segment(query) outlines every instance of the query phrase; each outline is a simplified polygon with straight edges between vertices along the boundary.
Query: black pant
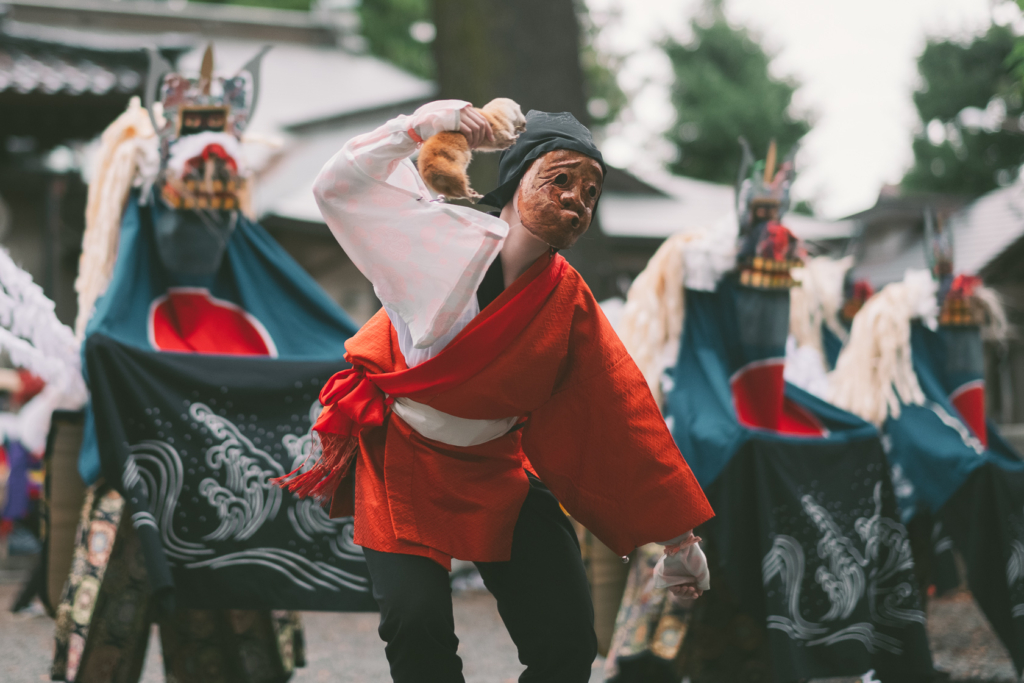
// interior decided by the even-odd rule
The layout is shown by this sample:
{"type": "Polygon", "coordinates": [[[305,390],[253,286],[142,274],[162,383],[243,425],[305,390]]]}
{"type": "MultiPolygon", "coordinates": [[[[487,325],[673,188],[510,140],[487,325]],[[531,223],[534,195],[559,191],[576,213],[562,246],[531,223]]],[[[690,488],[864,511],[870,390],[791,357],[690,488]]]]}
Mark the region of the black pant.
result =
{"type": "MultiPolygon", "coordinates": [[[[542,484],[531,476],[531,487],[514,529],[511,561],[476,564],[488,590],[495,596],[500,615],[518,649],[519,660],[527,667],[519,679],[523,683],[587,683],[597,651],[592,601],[576,535],[552,494],[542,484]]],[[[458,640],[455,634],[449,575],[445,569],[428,558],[364,549],[375,597],[381,608],[379,634],[386,643],[385,649],[394,683],[463,683],[462,663],[457,654],[458,640]]]]}

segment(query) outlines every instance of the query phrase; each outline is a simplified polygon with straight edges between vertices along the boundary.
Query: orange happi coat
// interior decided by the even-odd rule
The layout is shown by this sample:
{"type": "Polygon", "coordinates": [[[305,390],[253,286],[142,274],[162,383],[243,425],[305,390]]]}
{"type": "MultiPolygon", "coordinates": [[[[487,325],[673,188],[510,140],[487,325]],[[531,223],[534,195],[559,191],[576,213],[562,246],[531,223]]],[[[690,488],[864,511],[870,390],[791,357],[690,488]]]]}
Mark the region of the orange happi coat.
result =
{"type": "MultiPolygon", "coordinates": [[[[559,256],[543,256],[466,327],[439,355],[406,372],[441,372],[468,362],[474,371],[456,381],[431,381],[404,396],[454,416],[470,419],[498,419],[522,415],[521,428],[481,445],[459,448],[422,437],[388,409],[381,426],[361,430],[355,464],[333,495],[332,517],[355,515],[355,543],[375,550],[427,556],[448,567],[452,557],[476,561],[504,561],[510,558],[513,529],[529,486],[524,466],[531,468],[571,514],[618,554],[624,555],[643,544],[675,538],[714,515],[703,493],[674,442],[643,377],[608,322],[581,276],[559,256]],[[473,344],[484,327],[504,324],[501,343],[473,344]],[[526,316],[521,300],[532,291],[538,300],[526,316]]],[[[407,369],[393,325],[382,310],[346,343],[347,359],[385,392],[393,394],[386,381],[407,369]]]]}

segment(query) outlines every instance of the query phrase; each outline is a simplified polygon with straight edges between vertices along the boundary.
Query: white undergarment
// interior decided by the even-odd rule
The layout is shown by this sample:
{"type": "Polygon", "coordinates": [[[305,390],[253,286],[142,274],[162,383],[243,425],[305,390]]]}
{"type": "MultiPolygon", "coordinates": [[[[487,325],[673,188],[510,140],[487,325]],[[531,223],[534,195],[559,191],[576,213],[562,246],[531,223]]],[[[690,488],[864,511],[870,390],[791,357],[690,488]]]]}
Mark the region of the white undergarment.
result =
{"type": "Polygon", "coordinates": [[[429,439],[457,447],[466,447],[482,444],[505,435],[515,426],[519,417],[512,417],[490,420],[460,418],[403,397],[397,397],[392,406],[393,411],[416,432],[429,439]]]}

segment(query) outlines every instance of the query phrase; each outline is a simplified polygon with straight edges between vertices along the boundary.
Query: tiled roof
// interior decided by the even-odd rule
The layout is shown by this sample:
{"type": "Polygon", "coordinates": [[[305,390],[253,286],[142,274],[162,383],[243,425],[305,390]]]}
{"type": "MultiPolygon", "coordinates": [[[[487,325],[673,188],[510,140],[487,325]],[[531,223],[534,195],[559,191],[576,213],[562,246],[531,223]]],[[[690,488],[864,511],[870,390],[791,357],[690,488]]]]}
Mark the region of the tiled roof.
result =
{"type": "Polygon", "coordinates": [[[0,44],[0,92],[13,91],[23,94],[34,92],[49,94],[62,93],[76,95],[87,93],[102,95],[112,92],[132,93],[140,89],[144,76],[139,70],[124,66],[102,65],[86,58],[42,53],[36,54],[0,44]]]}
{"type": "Polygon", "coordinates": [[[169,57],[184,51],[189,45],[177,40],[173,44],[163,44],[159,41],[144,42],[143,38],[118,35],[100,35],[69,29],[42,27],[0,18],[0,93],[84,95],[132,94],[142,90],[148,67],[147,47],[156,47],[169,57]]]}
{"type": "Polygon", "coordinates": [[[979,273],[994,259],[1024,234],[1024,184],[1019,182],[1007,187],[993,191],[981,197],[951,219],[950,223],[954,231],[955,267],[960,272],[979,273]]]}
{"type": "Polygon", "coordinates": [[[359,3],[344,2],[349,8],[321,8],[311,12],[214,3],[156,0],[4,0],[3,4],[10,18],[26,24],[74,29],[105,29],[127,34],[188,34],[220,39],[229,38],[268,42],[293,42],[328,46],[350,43],[358,32],[358,13],[352,8],[359,3]]]}
{"type": "MultiPolygon", "coordinates": [[[[658,172],[648,172],[641,176],[644,181],[663,192],[664,197],[608,192],[603,194],[599,208],[602,230],[613,237],[663,239],[677,233],[698,229],[707,230],[736,230],[735,192],[732,186],[658,172]]],[[[789,212],[783,217],[783,222],[799,239],[812,241],[848,239],[854,228],[852,221],[831,221],[789,212]]]]}
{"type": "MultiPolygon", "coordinates": [[[[1024,183],[1018,183],[984,194],[948,219],[954,242],[954,267],[956,272],[975,274],[981,272],[1010,246],[1024,236],[1024,183]]],[[[883,235],[871,249],[872,256],[863,260],[854,267],[855,276],[869,279],[876,287],[901,279],[908,268],[926,268],[922,229],[919,221],[913,225],[903,225],[902,229],[894,229],[883,235]]]]}

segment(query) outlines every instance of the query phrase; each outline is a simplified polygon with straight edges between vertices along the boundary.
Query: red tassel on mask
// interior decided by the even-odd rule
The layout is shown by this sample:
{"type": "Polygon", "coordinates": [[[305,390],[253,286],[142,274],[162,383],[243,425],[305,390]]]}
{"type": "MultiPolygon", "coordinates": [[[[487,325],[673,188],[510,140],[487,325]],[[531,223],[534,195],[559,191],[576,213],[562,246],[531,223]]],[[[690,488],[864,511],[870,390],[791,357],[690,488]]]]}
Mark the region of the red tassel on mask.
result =
{"type": "Polygon", "coordinates": [[[362,429],[382,426],[387,408],[386,395],[370,381],[362,368],[353,368],[336,373],[322,388],[319,399],[324,408],[313,427],[314,439],[309,457],[320,456],[309,470],[299,473],[305,463],[286,475],[271,481],[302,498],[311,496],[322,501],[329,500],[352,466],[359,447],[359,436],[362,429]]]}

